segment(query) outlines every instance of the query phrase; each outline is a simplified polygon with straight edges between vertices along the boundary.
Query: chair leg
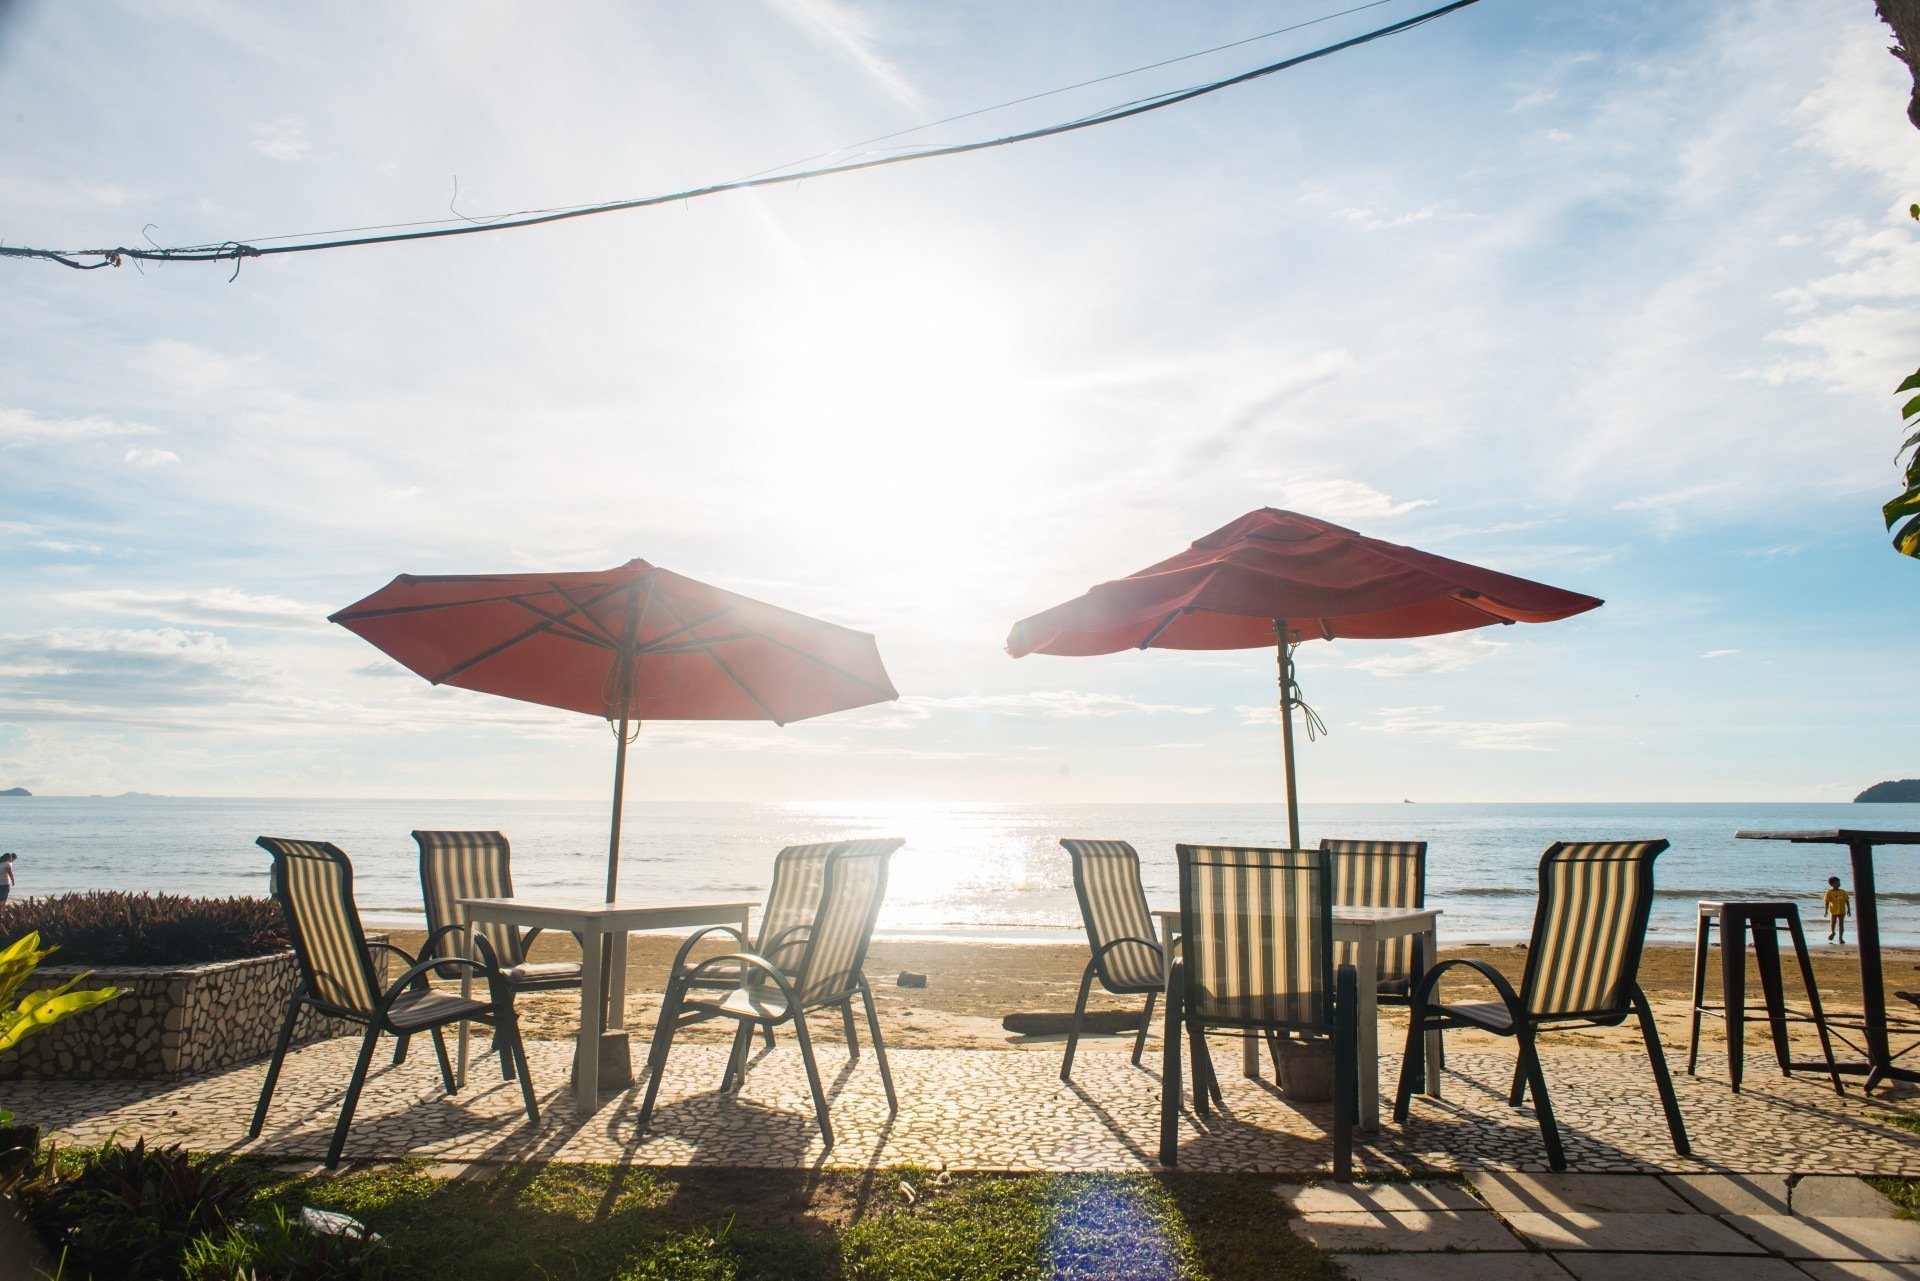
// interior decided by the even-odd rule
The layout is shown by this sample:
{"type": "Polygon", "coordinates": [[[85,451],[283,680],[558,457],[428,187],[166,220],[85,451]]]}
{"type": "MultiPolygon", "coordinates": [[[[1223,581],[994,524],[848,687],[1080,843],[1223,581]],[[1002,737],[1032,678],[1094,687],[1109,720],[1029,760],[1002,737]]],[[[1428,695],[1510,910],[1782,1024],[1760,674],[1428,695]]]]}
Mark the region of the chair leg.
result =
{"type": "Polygon", "coordinates": [[[843,1025],[849,1060],[857,1061],[859,1057],[859,1045],[851,997],[842,1005],[843,1025]]]}
{"type": "Polygon", "coordinates": [[[1090,962],[1085,971],[1080,985],[1060,1074],[1061,1081],[1070,1081],[1070,1074],[1083,1024],[1086,1005],[1095,973],[1095,966],[1090,962]]]}
{"type": "Polygon", "coordinates": [[[1817,1030],[1833,1087],[1838,1094],[1845,1093],[1832,1053],[1831,1043],[1800,920],[1797,912],[1787,917],[1787,921],[1811,1014],[1817,1030]]]}
{"type": "Polygon", "coordinates": [[[1417,1003],[1410,1003],[1408,1019],[1408,1041],[1403,1055],[1401,1073],[1396,1091],[1393,1115],[1395,1122],[1404,1125],[1408,1118],[1411,1097],[1423,1082],[1426,1074],[1424,1060],[1428,1030],[1422,1017],[1423,1007],[1417,1003]]]}
{"type": "Polygon", "coordinates": [[[349,1083],[325,1162],[326,1167],[331,1169],[337,1166],[343,1150],[346,1137],[373,1055],[380,1029],[377,1022],[368,1025],[352,1077],[349,1083]]]}
{"type": "Polygon", "coordinates": [[[1690,1155],[1690,1145],[1674,1089],[1649,1004],[1636,983],[1631,990],[1631,994],[1676,1153],[1682,1156],[1690,1155]]]}
{"type": "Polygon", "coordinates": [[[1696,1069],[1708,959],[1709,938],[1716,918],[1711,914],[1703,912],[1698,914],[1691,1000],[1692,1008],[1686,1073],[1691,1076],[1696,1075],[1696,1069]]]}
{"type": "Polygon", "coordinates": [[[823,1153],[832,1149],[835,1142],[828,1114],[828,1107],[818,1070],[804,1013],[796,1012],[794,1023],[809,1081],[817,1118],[824,1142],[823,1153]]]}
{"type": "MultiPolygon", "coordinates": [[[[516,1016],[510,1005],[498,1013],[497,1037],[503,1044],[502,1054],[516,1066],[524,1104],[530,1121],[537,1125],[539,1121],[539,1112],[523,1043],[516,1016]]],[[[515,1079],[512,1074],[505,1079],[515,1079]]]]}
{"type": "Polygon", "coordinates": [[[437,1026],[430,1031],[446,1092],[450,1096],[456,1092],[457,1087],[452,1064],[441,1028],[437,1026]]]}
{"type": "Polygon", "coordinates": [[[649,1055],[648,1072],[648,1083],[641,1110],[636,1123],[636,1134],[644,1134],[649,1124],[672,1039],[677,1027],[679,1009],[683,999],[683,988],[670,981],[649,1055]]]}
{"type": "Polygon", "coordinates": [[[1769,1023],[1769,1030],[1777,1061],[1784,1075],[1791,1076],[1791,1063],[1784,1004],[1783,977],[1780,962],[1777,924],[1773,921],[1756,921],[1753,936],[1754,952],[1769,1023]]]}
{"type": "Polygon", "coordinates": [[[1566,1168],[1566,1160],[1546,1089],[1543,1071],[1538,1057],[1533,1031],[1522,1018],[1515,1018],[1515,1025],[1521,1063],[1533,1095],[1536,1115],[1547,1151],[1550,1169],[1563,1172],[1566,1168]]]}
{"type": "Polygon", "coordinates": [[[397,1036],[392,1062],[392,1066],[400,1066],[405,1062],[410,1042],[410,1033],[402,1033],[397,1036]]]}
{"type": "Polygon", "coordinates": [[[1131,1059],[1133,1066],[1140,1067],[1145,1042],[1150,1027],[1158,992],[1149,992],[1145,1006],[1140,1027],[1136,1037],[1131,1059]]]}
{"type": "Polygon", "coordinates": [[[1182,997],[1183,976],[1177,962],[1170,980],[1164,1014],[1162,1064],[1161,1127],[1159,1160],[1162,1165],[1171,1168],[1177,1165],[1178,1137],[1178,1115],[1181,1090],[1181,1036],[1183,1024],[1182,997]]]}
{"type": "MultiPolygon", "coordinates": [[[[721,1094],[735,1092],[744,1085],[745,1067],[755,1025],[743,1021],[738,1025],[720,1086],[721,1094]]],[[[771,1026],[763,1026],[763,1030],[771,1037],[771,1026]]]]}
{"type": "Polygon", "coordinates": [[[1357,974],[1354,966],[1342,965],[1336,972],[1334,1049],[1334,1146],[1333,1177],[1336,1182],[1351,1182],[1353,1173],[1353,1133],[1359,1108],[1358,1028],[1357,1017],[1358,989],[1357,974]]]}
{"type": "Polygon", "coordinates": [[[1217,1092],[1210,1084],[1213,1080],[1213,1066],[1205,1038],[1204,1027],[1196,1020],[1190,1018],[1187,1022],[1187,1037],[1193,1082],[1194,1110],[1198,1117],[1205,1118],[1210,1115],[1210,1101],[1218,1098],[1217,1092]]]}
{"type": "Polygon", "coordinates": [[[1510,1087],[1508,1105],[1513,1108],[1520,1108],[1525,1102],[1527,1086],[1527,1064],[1523,1056],[1516,1064],[1510,1087]]]}
{"type": "Polygon", "coordinates": [[[888,1102],[890,1115],[898,1112],[897,1099],[878,1019],[876,1006],[865,977],[861,976],[859,983],[860,993],[864,1002],[872,1045],[879,1068],[886,1098],[888,1102]]]}
{"type": "Polygon", "coordinates": [[[257,1138],[262,1131],[269,1104],[301,1009],[301,1003],[296,995],[291,1002],[273,1053],[256,1108],[248,1133],[250,1138],[257,1138]]]}

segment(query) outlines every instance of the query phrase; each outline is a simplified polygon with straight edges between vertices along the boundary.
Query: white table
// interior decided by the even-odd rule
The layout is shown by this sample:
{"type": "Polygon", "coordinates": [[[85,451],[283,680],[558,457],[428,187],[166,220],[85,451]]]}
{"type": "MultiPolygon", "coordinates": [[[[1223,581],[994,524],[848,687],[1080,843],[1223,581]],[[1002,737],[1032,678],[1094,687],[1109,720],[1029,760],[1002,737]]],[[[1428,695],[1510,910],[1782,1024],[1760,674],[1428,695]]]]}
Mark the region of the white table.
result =
{"type": "MultiPolygon", "coordinates": [[[[466,898],[458,900],[467,929],[467,955],[474,955],[472,924],[480,920],[578,934],[582,945],[581,1017],[574,1064],[576,1109],[584,1116],[599,1108],[599,1049],[603,1031],[624,1029],[624,1017],[627,934],[632,931],[691,928],[709,925],[737,925],[745,936],[752,903],[650,904],[611,902],[566,904],[514,898],[466,898]],[[601,961],[604,940],[611,939],[611,988],[603,999],[601,961]],[[602,1024],[603,1003],[608,1017],[602,1024]]],[[[468,1026],[463,1022],[460,1029],[457,1081],[464,1087],[469,1051],[468,1026]]],[[[470,969],[462,974],[461,995],[470,995],[472,976],[470,969]]]]}
{"type": "MultiPolygon", "coordinates": [[[[1431,965],[1437,956],[1437,910],[1336,905],[1332,909],[1334,942],[1355,944],[1359,1000],[1356,1010],[1360,1084],[1357,1129],[1371,1131],[1379,1128],[1377,961],[1379,943],[1398,936],[1417,935],[1425,940],[1424,954],[1431,965]]],[[[1440,1097],[1441,1033],[1428,1032],[1426,1049],[1427,1093],[1440,1097]]],[[[1243,1043],[1243,1072],[1250,1077],[1259,1075],[1259,1039],[1249,1036],[1243,1043]]],[[[1179,910],[1156,910],[1163,941],[1172,941],[1179,932],[1179,910]]],[[[1166,946],[1162,984],[1170,973],[1174,952],[1172,946],[1166,946]]]]}

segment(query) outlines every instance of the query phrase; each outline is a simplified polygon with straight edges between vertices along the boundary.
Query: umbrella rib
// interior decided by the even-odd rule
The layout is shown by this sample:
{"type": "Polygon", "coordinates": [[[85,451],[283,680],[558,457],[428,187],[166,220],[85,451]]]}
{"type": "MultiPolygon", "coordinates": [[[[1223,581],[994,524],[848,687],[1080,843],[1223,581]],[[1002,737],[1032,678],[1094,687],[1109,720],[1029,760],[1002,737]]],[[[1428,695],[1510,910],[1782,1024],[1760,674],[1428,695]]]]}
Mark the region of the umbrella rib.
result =
{"type": "MultiPolygon", "coordinates": [[[[778,725],[786,724],[759,697],[756,693],[739,678],[728,664],[705,643],[699,643],[698,647],[708,658],[760,711],[767,719],[778,725]]],[[[683,632],[700,624],[688,624],[680,616],[671,603],[662,601],[662,607],[680,625],[683,632]]]]}
{"type": "Polygon", "coordinates": [[[1500,614],[1477,603],[1475,599],[1469,598],[1479,596],[1478,593],[1455,592],[1450,595],[1458,603],[1466,606],[1504,625],[1511,625],[1515,623],[1515,619],[1500,614]]]}
{"type": "Polygon", "coordinates": [[[1137,644],[1136,648],[1145,649],[1151,646],[1163,632],[1188,611],[1181,609],[1171,613],[1152,628],[1150,632],[1137,644]]]}
{"type": "MultiPolygon", "coordinates": [[[[566,615],[550,613],[532,604],[529,599],[515,596],[505,599],[544,620],[464,660],[436,676],[429,676],[430,683],[437,685],[463,673],[542,632],[546,632],[608,649],[566,615]]],[[[564,592],[555,588],[576,614],[583,608],[564,592]]]]}

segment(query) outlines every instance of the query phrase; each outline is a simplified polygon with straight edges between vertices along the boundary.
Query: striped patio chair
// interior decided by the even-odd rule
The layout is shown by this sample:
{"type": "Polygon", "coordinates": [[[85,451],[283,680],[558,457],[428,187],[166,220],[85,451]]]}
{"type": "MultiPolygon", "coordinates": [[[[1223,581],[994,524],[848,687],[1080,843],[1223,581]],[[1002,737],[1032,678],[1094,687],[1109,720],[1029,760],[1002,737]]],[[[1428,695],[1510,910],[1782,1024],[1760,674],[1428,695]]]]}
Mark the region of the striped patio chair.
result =
{"type": "Polygon", "coordinates": [[[1170,1167],[1177,1163],[1182,1029],[1186,1032],[1195,1085],[1193,1101],[1197,1115],[1207,1117],[1211,1070],[1204,1038],[1210,1028],[1266,1038],[1284,1032],[1332,1035],[1334,1055],[1334,1179],[1349,1182],[1352,1174],[1352,1132],[1358,1108],[1357,975],[1353,965],[1334,965],[1332,931],[1332,872],[1327,851],[1183,845],[1177,845],[1182,938],[1168,987],[1163,1054],[1160,1162],[1170,1167]]]}
{"type": "MultiPolygon", "coordinates": [[[[451,962],[474,959],[466,954],[464,917],[457,904],[461,898],[512,898],[511,851],[507,837],[496,831],[415,831],[411,833],[419,848],[419,871],[429,932],[421,956],[451,962]]],[[[485,939],[495,962],[519,991],[579,988],[583,962],[573,960],[539,963],[528,961],[531,944],[542,931],[538,927],[527,930],[502,922],[476,922],[474,937],[485,939]]]]}
{"type": "Polygon", "coordinates": [[[849,1021],[854,997],[861,998],[890,1113],[897,1112],[897,1102],[872,994],[863,972],[864,959],[885,893],[890,857],[904,842],[897,838],[840,841],[821,860],[821,886],[811,918],[805,925],[769,927],[764,918],[761,932],[780,959],[753,952],[728,953],[688,965],[686,956],[694,940],[684,943],[669,978],[650,1055],[648,1084],[636,1130],[643,1134],[650,1124],[662,1075],[674,1036],[682,1028],[724,1017],[737,1022],[734,1044],[720,1087],[724,1093],[740,1089],[746,1074],[745,1048],[754,1030],[792,1023],[800,1047],[826,1151],[835,1143],[806,1017],[809,1011],[838,1008],[849,1021]]]}
{"type": "Polygon", "coordinates": [[[1412,994],[1408,1038],[1394,1113],[1397,1122],[1406,1123],[1411,1096],[1423,1074],[1423,1032],[1468,1026],[1517,1040],[1518,1058],[1509,1097],[1509,1106],[1520,1107],[1530,1087],[1551,1168],[1563,1171],[1567,1165],[1536,1048],[1538,1033],[1560,1027],[1618,1026],[1631,1014],[1637,1016],[1676,1153],[1688,1156],[1690,1146],[1648,1002],[1637,983],[1637,969],[1654,895],[1654,860],[1670,843],[1660,839],[1646,841],[1554,843],[1539,864],[1539,897],[1523,976],[1518,993],[1500,972],[1481,960],[1455,959],[1434,966],[1417,983],[1412,994]],[[1442,976],[1458,967],[1475,971],[1494,987],[1498,1001],[1442,1001],[1437,991],[1442,976]]]}
{"type": "MultiPolygon", "coordinates": [[[[785,971],[791,971],[805,955],[804,941],[814,922],[823,891],[827,861],[835,851],[862,844],[855,840],[784,847],[776,856],[769,893],[753,940],[748,940],[735,926],[710,925],[694,932],[681,944],[669,970],[670,977],[695,968],[690,956],[696,945],[715,932],[730,935],[738,949],[762,957],[785,971]]],[[[695,988],[722,989],[737,986],[745,971],[736,965],[731,973],[711,972],[692,984],[695,988]]],[[[842,1009],[844,1034],[851,1058],[858,1058],[858,1040],[851,1003],[842,1009]]],[[[738,1070],[738,1058],[744,1056],[748,1040],[742,1037],[730,1073],[738,1070]]],[[[768,1049],[775,1043],[771,1027],[762,1027],[768,1049]]]]}
{"type": "MultiPolygon", "coordinates": [[[[1346,906],[1424,908],[1427,842],[1421,841],[1364,841],[1327,839],[1319,844],[1331,856],[1334,904],[1346,906]]],[[[1425,971],[1427,959],[1421,955],[1423,940],[1405,935],[1381,941],[1377,961],[1378,995],[1383,1003],[1406,1004],[1416,977],[1425,971]]],[[[1354,962],[1355,944],[1335,943],[1335,964],[1354,962]]]]}
{"type": "Polygon", "coordinates": [[[1104,990],[1115,995],[1146,995],[1145,1008],[1132,1052],[1132,1063],[1139,1066],[1157,998],[1165,982],[1165,953],[1157,935],[1144,892],[1137,851],[1126,841],[1062,839],[1060,843],[1071,856],[1075,889],[1091,954],[1081,980],[1060,1074],[1062,1081],[1069,1081],[1092,984],[1097,978],[1104,990]]]}
{"type": "Polygon", "coordinates": [[[380,1032],[404,1036],[423,1031],[432,1034],[447,1093],[457,1088],[441,1029],[451,1022],[476,1021],[491,1025],[516,1063],[527,1114],[537,1125],[539,1115],[513,1010],[513,990],[500,969],[484,960],[416,960],[397,948],[389,948],[409,964],[397,980],[381,989],[353,897],[351,863],[332,843],[261,837],[256,842],[273,856],[272,891],[282,909],[301,975],[276,1044],[248,1134],[259,1137],[298,1016],[306,1008],[366,1025],[361,1048],[325,1160],[329,1169],[338,1163],[380,1032]],[[483,1002],[430,988],[426,976],[444,966],[485,978],[489,996],[483,1002]]]}

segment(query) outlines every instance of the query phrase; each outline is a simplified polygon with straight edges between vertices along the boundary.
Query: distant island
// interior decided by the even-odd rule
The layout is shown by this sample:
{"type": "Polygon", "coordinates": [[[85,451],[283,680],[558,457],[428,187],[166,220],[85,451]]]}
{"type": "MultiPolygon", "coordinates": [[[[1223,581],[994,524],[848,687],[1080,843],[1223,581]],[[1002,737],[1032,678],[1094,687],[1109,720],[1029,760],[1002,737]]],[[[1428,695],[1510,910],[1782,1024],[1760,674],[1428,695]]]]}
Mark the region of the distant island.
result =
{"type": "Polygon", "coordinates": [[[29,797],[32,795],[25,787],[15,787],[0,790],[0,797],[29,797]]]}
{"type": "Polygon", "coordinates": [[[1858,794],[1853,800],[1857,803],[1920,803],[1920,779],[1904,779],[1876,783],[1858,794]]]}

